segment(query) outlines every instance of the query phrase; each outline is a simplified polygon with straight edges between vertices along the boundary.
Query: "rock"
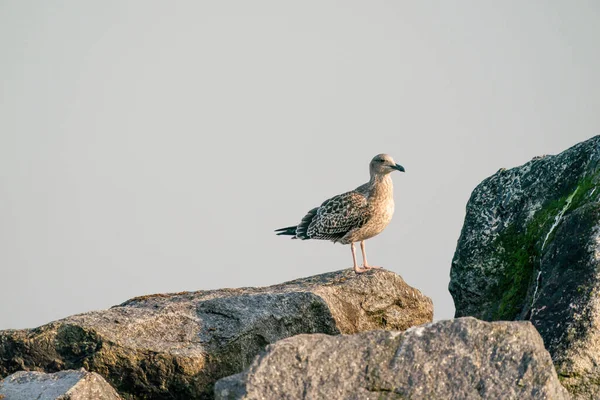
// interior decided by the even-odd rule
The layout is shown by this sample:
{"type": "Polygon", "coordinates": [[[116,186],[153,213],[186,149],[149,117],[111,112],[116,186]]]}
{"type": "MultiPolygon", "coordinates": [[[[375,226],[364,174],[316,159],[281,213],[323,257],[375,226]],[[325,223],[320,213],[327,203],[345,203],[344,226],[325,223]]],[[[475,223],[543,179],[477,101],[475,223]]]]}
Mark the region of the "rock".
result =
{"type": "Polygon", "coordinates": [[[384,331],[365,332],[353,335],[328,336],[320,334],[300,335],[282,340],[267,347],[266,352],[257,357],[247,371],[218,381],[215,387],[215,399],[220,400],[247,399],[405,399],[568,399],[569,395],[559,382],[550,357],[539,334],[529,322],[501,322],[489,323],[468,317],[452,320],[447,320],[411,328],[403,333],[384,331]]]}
{"type": "Polygon", "coordinates": [[[63,371],[51,374],[39,372],[27,372],[23,371],[12,374],[0,382],[0,398],[7,400],[59,400],[117,400],[122,399],[118,394],[100,375],[80,369],[63,371]]]}
{"type": "Polygon", "coordinates": [[[265,346],[280,339],[302,333],[323,333],[328,334],[351,333],[375,329],[403,330],[432,320],[433,311],[431,300],[406,284],[401,277],[389,271],[373,270],[358,276],[351,270],[342,270],[269,287],[214,290],[139,297],[107,310],[76,315],[30,330],[11,330],[0,332],[0,378],[18,370],[42,370],[47,372],[84,367],[105,377],[124,397],[144,399],[175,399],[212,398],[213,385],[216,379],[243,371],[265,346]]]}
{"type": "Polygon", "coordinates": [[[449,289],[455,301],[457,317],[472,316],[486,320],[530,320],[539,331],[552,357],[563,384],[574,394],[583,398],[600,398],[600,238],[600,135],[573,147],[558,155],[536,158],[520,167],[500,171],[485,180],[474,190],[468,203],[465,221],[452,264],[449,289]]]}

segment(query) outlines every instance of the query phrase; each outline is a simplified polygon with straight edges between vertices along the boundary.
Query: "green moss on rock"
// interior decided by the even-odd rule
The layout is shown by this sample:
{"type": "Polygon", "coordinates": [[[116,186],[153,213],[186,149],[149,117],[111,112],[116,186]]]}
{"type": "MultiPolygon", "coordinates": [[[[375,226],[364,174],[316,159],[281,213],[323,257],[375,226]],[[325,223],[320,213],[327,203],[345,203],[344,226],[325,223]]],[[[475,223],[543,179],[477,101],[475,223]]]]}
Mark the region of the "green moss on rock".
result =
{"type": "Polygon", "coordinates": [[[600,194],[600,190],[596,190],[598,183],[598,173],[583,178],[576,184],[571,192],[559,198],[544,205],[524,227],[518,227],[513,224],[503,231],[496,239],[494,244],[500,251],[500,262],[504,267],[493,296],[498,299],[497,306],[491,314],[491,320],[513,320],[523,313],[525,306],[531,303],[532,294],[528,294],[530,286],[535,285],[536,275],[544,246],[552,242],[555,232],[554,226],[558,217],[563,217],[579,207],[592,201],[598,201],[600,194]]]}
{"type": "Polygon", "coordinates": [[[535,242],[530,240],[529,234],[518,232],[515,228],[511,227],[501,234],[497,239],[497,245],[502,247],[504,251],[502,254],[502,264],[504,264],[504,271],[500,278],[496,290],[496,296],[500,298],[498,305],[492,315],[492,320],[513,320],[523,307],[523,304],[528,288],[533,277],[534,265],[534,251],[533,246],[535,242]]]}

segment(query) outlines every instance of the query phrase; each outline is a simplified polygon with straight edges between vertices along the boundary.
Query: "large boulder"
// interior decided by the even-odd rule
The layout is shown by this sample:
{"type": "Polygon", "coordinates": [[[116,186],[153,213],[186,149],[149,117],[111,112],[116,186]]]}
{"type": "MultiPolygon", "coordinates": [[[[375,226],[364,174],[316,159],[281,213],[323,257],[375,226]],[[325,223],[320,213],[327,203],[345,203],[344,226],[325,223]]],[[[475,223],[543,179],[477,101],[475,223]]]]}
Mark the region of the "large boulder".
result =
{"type": "Polygon", "coordinates": [[[522,166],[508,170],[503,169],[485,180],[474,190],[468,203],[465,221],[453,261],[449,288],[456,304],[456,317],[473,316],[486,320],[530,320],[539,331],[552,357],[562,381],[571,392],[584,398],[600,398],[600,187],[600,135],[554,156],[538,157],[522,166]]]}
{"type": "Polygon", "coordinates": [[[328,336],[316,334],[295,336],[268,346],[266,352],[258,356],[247,371],[219,380],[214,388],[216,400],[301,399],[490,399],[568,399],[569,395],[559,382],[550,357],[539,334],[529,322],[485,322],[471,318],[459,318],[411,328],[403,333],[397,332],[375,331],[349,335],[328,336]]]}
{"type": "Polygon", "coordinates": [[[68,370],[50,374],[39,372],[27,372],[23,371],[15,373],[0,381],[0,399],[9,400],[91,400],[118,400],[122,399],[115,390],[100,375],[82,370],[68,370]]]}
{"type": "Polygon", "coordinates": [[[107,310],[76,315],[30,330],[10,330],[0,332],[0,377],[21,370],[40,370],[48,372],[82,367],[100,374],[122,394],[141,399],[177,399],[212,398],[212,388],[216,379],[243,371],[267,344],[301,333],[323,333],[328,334],[351,333],[374,329],[403,330],[432,320],[433,312],[431,300],[405,283],[401,277],[389,271],[373,270],[357,276],[352,270],[342,270],[269,287],[214,290],[139,297],[107,310]]]}

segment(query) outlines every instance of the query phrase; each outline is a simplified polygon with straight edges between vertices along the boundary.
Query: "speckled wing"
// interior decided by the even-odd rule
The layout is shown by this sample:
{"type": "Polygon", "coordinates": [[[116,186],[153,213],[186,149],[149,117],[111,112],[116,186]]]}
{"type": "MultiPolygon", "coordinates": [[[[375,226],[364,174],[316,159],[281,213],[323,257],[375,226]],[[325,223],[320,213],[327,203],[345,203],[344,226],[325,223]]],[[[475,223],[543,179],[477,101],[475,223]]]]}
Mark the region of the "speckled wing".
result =
{"type": "Polygon", "coordinates": [[[327,200],[319,207],[310,210],[297,227],[296,232],[296,237],[303,239],[316,239],[338,241],[350,231],[354,229],[359,228],[367,222],[371,216],[366,197],[358,192],[352,191],[331,198],[327,200]]]}

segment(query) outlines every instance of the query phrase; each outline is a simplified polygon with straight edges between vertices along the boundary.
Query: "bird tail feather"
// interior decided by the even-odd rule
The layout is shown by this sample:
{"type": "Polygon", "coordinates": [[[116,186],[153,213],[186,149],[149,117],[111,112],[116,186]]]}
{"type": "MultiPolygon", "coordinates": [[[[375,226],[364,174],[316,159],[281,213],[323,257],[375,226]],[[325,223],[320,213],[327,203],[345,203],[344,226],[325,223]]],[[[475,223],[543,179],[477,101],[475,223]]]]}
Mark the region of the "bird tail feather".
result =
{"type": "Polygon", "coordinates": [[[295,238],[296,234],[297,226],[291,226],[289,227],[282,228],[275,230],[275,231],[277,235],[286,235],[295,236],[292,238],[295,238]]]}

